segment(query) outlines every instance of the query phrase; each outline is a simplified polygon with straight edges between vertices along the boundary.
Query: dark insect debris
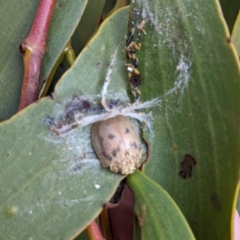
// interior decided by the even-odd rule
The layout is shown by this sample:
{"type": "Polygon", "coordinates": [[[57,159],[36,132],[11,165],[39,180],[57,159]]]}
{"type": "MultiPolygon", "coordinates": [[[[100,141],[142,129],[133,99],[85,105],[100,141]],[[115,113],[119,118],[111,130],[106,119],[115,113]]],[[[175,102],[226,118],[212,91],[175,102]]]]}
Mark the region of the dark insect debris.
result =
{"type": "Polygon", "coordinates": [[[185,179],[188,178],[190,178],[192,176],[192,172],[193,168],[196,164],[196,161],[194,157],[189,154],[185,154],[187,155],[184,155],[183,160],[180,164],[180,167],[179,176],[185,179]]]}

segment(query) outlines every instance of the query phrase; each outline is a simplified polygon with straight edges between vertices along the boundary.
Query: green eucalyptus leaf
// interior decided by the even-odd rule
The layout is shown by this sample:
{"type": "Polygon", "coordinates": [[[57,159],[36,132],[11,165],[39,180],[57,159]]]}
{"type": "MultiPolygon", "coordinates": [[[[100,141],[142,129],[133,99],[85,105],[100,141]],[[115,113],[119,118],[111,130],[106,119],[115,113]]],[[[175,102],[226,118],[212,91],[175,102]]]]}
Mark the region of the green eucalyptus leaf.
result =
{"type": "Polygon", "coordinates": [[[106,0],[106,1],[103,11],[102,16],[104,20],[112,10],[116,4],[117,0],[106,0]]]}
{"type": "Polygon", "coordinates": [[[44,59],[43,64],[41,75],[41,82],[47,79],[50,74],[52,69],[59,57],[62,53],[66,45],[73,34],[77,26],[78,25],[85,10],[88,0],[57,0],[55,6],[55,10],[54,10],[48,35],[48,39],[47,43],[48,49],[44,59]]]}
{"type": "Polygon", "coordinates": [[[238,180],[240,160],[239,146],[240,142],[239,128],[240,118],[239,104],[240,100],[240,80],[238,60],[229,39],[229,34],[220,12],[220,8],[216,1],[211,0],[203,4],[195,1],[143,0],[135,0],[132,5],[131,23],[135,23],[135,32],[133,40],[142,44],[141,49],[135,54],[139,61],[139,69],[142,83],[139,87],[142,93],[141,97],[142,101],[157,99],[160,103],[158,108],[148,110],[153,113],[153,122],[151,131],[145,131],[145,137],[149,144],[150,156],[143,168],[145,174],[163,187],[177,203],[190,225],[197,239],[231,239],[231,218],[234,201],[234,195],[238,180]]]}
{"type": "Polygon", "coordinates": [[[1,66],[0,73],[0,122],[8,118],[16,112],[18,107],[20,95],[21,85],[23,77],[23,62],[21,54],[19,48],[20,43],[27,34],[30,29],[32,20],[34,19],[39,2],[40,1],[22,1],[20,5],[19,1],[0,1],[0,23],[1,27],[0,36],[1,47],[0,62],[1,66]],[[15,5],[19,5],[18,7],[15,5]]]}
{"type": "Polygon", "coordinates": [[[239,56],[240,56],[240,10],[236,19],[232,33],[232,37],[231,35],[232,41],[233,43],[239,56]]]}
{"type": "Polygon", "coordinates": [[[174,201],[166,191],[153,181],[139,171],[135,171],[135,173],[127,177],[127,182],[134,194],[135,200],[135,211],[138,217],[138,223],[141,228],[141,235],[143,240],[151,239],[166,240],[164,239],[172,240],[170,239],[187,240],[191,240],[195,239],[189,226],[183,215],[178,207],[174,201]]]}
{"type": "MultiPolygon", "coordinates": [[[[0,33],[1,51],[0,65],[1,63],[0,76],[0,121],[7,119],[16,112],[19,104],[20,93],[23,76],[23,62],[19,47],[20,43],[27,35],[31,27],[33,21],[40,1],[32,1],[24,0],[20,1],[12,0],[10,1],[0,1],[0,21],[1,31],[0,33]]],[[[48,77],[54,65],[70,38],[79,22],[85,8],[87,0],[56,0],[55,7],[50,26],[47,43],[48,50],[44,58],[41,76],[41,83],[48,77]]]]}
{"type": "Polygon", "coordinates": [[[28,107],[0,125],[0,160],[1,164],[0,177],[1,186],[0,191],[0,239],[68,239],[78,235],[100,212],[104,203],[108,201],[113,194],[118,184],[123,179],[122,175],[113,173],[101,166],[93,151],[90,137],[91,125],[75,129],[66,134],[57,135],[54,131],[50,130],[52,123],[61,121],[63,116],[69,119],[71,115],[77,112],[76,106],[83,108],[82,114],[100,114],[102,111],[97,104],[103,83],[109,69],[116,75],[109,88],[109,97],[115,101],[127,101],[125,67],[123,63],[125,58],[123,42],[127,24],[127,8],[108,19],[101,27],[98,33],[81,54],[59,83],[53,98],[44,98],[28,107]],[[118,53],[115,60],[119,63],[110,68],[113,53],[118,53]]]}
{"type": "Polygon", "coordinates": [[[77,55],[78,54],[79,54],[86,44],[97,30],[100,24],[102,13],[106,0],[99,0],[97,1],[93,0],[89,0],[81,20],[77,28],[76,29],[74,34],[72,38],[72,45],[77,55]]]}

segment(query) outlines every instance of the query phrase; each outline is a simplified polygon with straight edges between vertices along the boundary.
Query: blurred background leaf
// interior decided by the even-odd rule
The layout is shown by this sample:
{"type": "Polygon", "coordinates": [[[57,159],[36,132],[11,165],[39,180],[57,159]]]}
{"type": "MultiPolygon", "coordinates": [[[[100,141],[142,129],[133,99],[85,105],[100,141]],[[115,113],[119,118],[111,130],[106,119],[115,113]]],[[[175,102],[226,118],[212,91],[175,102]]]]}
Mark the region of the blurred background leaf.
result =
{"type": "MultiPolygon", "coordinates": [[[[1,28],[0,37],[1,46],[0,61],[1,66],[0,73],[0,121],[7,119],[16,113],[18,107],[21,87],[23,76],[23,61],[19,49],[20,42],[26,37],[31,27],[39,2],[40,1],[34,1],[22,0],[21,2],[14,0],[10,1],[0,1],[0,24],[1,28]]],[[[80,20],[88,0],[56,0],[55,8],[50,26],[47,45],[48,50],[44,58],[41,79],[41,83],[47,79],[53,67],[73,33],[80,20]]]]}
{"type": "Polygon", "coordinates": [[[107,16],[109,14],[116,4],[116,2],[119,0],[106,0],[106,3],[103,10],[102,15],[102,16],[104,20],[107,16]]]}
{"type": "Polygon", "coordinates": [[[240,3],[239,1],[231,0],[220,0],[220,2],[222,10],[224,17],[225,20],[228,26],[230,32],[232,31],[234,24],[235,21],[239,11],[240,7],[240,3]]]}
{"type": "Polygon", "coordinates": [[[101,22],[101,18],[103,9],[106,2],[106,0],[99,0],[97,1],[93,0],[89,0],[81,20],[73,36],[72,41],[72,45],[77,55],[79,54],[86,44],[91,38],[91,37],[97,30],[101,22]]]}

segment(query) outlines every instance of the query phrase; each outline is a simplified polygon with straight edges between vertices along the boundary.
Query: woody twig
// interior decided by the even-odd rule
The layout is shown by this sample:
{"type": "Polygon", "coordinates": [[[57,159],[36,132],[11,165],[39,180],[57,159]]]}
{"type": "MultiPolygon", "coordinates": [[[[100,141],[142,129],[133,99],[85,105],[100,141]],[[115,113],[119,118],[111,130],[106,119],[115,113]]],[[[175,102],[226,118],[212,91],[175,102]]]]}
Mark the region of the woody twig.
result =
{"type": "Polygon", "coordinates": [[[46,51],[46,40],[50,22],[52,14],[54,8],[55,0],[40,0],[40,2],[33,24],[29,33],[27,37],[21,42],[20,46],[20,50],[23,54],[24,68],[24,75],[22,87],[21,91],[20,102],[18,110],[19,111],[38,99],[40,72],[43,58],[46,51]]]}

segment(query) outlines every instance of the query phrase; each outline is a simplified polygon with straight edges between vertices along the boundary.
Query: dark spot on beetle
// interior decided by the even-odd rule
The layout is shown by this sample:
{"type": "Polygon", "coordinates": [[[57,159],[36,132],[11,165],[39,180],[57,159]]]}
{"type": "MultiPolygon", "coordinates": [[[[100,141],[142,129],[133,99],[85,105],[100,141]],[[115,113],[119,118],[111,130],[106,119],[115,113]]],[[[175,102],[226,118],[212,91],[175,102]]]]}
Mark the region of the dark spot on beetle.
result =
{"type": "Polygon", "coordinates": [[[116,149],[119,153],[120,152],[120,148],[119,147],[116,149]]]}
{"type": "Polygon", "coordinates": [[[107,155],[105,151],[102,151],[101,154],[110,161],[112,160],[112,157],[108,155],[107,155]]]}
{"type": "Polygon", "coordinates": [[[194,157],[193,158],[190,154],[186,154],[186,156],[185,154],[183,160],[180,164],[180,167],[179,176],[185,179],[188,178],[190,178],[192,176],[192,172],[193,166],[197,165],[196,164],[196,161],[194,157]]]}
{"type": "Polygon", "coordinates": [[[112,134],[108,134],[108,139],[114,139],[115,137],[116,136],[112,134]]]}
{"type": "Polygon", "coordinates": [[[221,202],[217,193],[215,191],[211,196],[211,202],[213,206],[216,210],[221,211],[222,207],[221,202]]]}
{"type": "Polygon", "coordinates": [[[126,127],[125,132],[126,134],[130,132],[131,131],[127,128],[126,127]]]}
{"type": "Polygon", "coordinates": [[[132,142],[131,144],[130,142],[130,146],[135,148],[136,150],[138,147],[136,143],[137,142],[132,142]]]}
{"type": "Polygon", "coordinates": [[[104,149],[103,142],[104,142],[104,138],[102,136],[98,136],[98,140],[102,151],[101,152],[102,155],[110,161],[112,160],[112,157],[107,154],[104,149]]]}
{"type": "Polygon", "coordinates": [[[117,153],[117,149],[114,149],[112,152],[112,156],[115,157],[116,157],[117,153]]]}
{"type": "Polygon", "coordinates": [[[231,38],[229,36],[227,39],[228,44],[229,43],[231,43],[231,38]]]}
{"type": "Polygon", "coordinates": [[[130,82],[133,87],[138,87],[139,86],[141,82],[141,78],[140,75],[133,74],[130,79],[130,82]]]}

